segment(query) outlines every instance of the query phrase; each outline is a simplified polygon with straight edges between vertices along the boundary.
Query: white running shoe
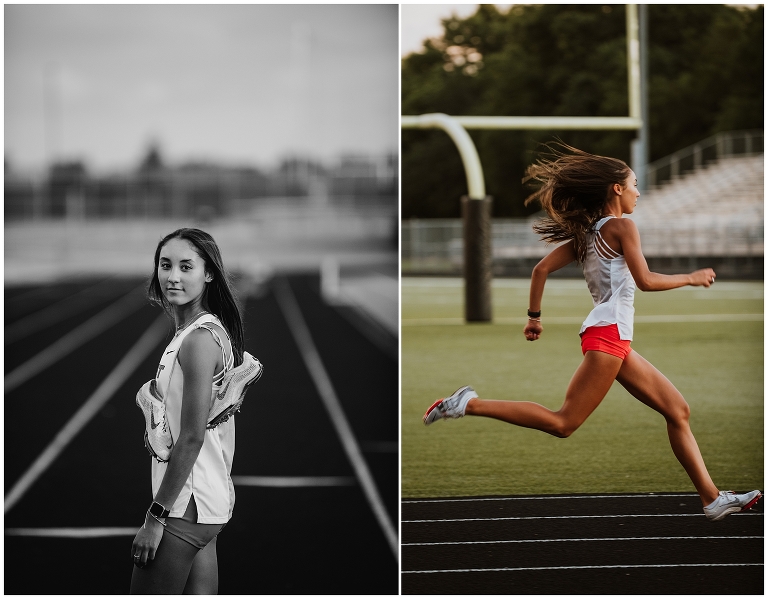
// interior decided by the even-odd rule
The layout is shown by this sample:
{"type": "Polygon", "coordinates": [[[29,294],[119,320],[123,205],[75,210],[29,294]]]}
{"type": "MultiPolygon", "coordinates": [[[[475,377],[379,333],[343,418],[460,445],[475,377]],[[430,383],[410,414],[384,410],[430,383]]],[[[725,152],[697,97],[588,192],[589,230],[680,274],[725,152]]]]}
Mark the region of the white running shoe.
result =
{"type": "Polygon", "coordinates": [[[136,397],[136,403],[143,413],[146,422],[144,439],[145,445],[150,454],[160,462],[167,462],[170,458],[170,454],[173,447],[173,442],[166,415],[165,403],[157,392],[155,378],[142,385],[136,397]]]}
{"type": "Polygon", "coordinates": [[[439,419],[452,418],[459,418],[464,416],[468,400],[479,397],[471,386],[464,386],[454,392],[451,396],[437,401],[428,409],[423,418],[424,424],[429,425],[439,419]]]}
{"type": "Polygon", "coordinates": [[[263,365],[248,352],[244,352],[242,365],[228,371],[224,376],[220,388],[221,390],[214,393],[211,407],[209,413],[207,428],[211,429],[228,420],[235,412],[239,411],[243,402],[248,386],[258,381],[263,372],[263,365]]]}
{"type": "Polygon", "coordinates": [[[709,520],[716,521],[720,520],[732,513],[748,510],[756,504],[763,495],[758,489],[751,492],[743,494],[737,494],[732,491],[720,491],[719,495],[715,501],[702,509],[709,520]]]}
{"type": "MultiPolygon", "coordinates": [[[[259,379],[263,371],[263,365],[248,352],[244,352],[243,363],[239,366],[228,371],[223,377],[220,390],[214,390],[206,428],[211,429],[228,420],[242,405],[248,386],[259,379]]],[[[145,417],[145,430],[144,441],[148,451],[158,462],[168,462],[174,445],[167,419],[165,403],[157,391],[156,380],[152,379],[142,386],[136,396],[136,402],[145,417]]]]}

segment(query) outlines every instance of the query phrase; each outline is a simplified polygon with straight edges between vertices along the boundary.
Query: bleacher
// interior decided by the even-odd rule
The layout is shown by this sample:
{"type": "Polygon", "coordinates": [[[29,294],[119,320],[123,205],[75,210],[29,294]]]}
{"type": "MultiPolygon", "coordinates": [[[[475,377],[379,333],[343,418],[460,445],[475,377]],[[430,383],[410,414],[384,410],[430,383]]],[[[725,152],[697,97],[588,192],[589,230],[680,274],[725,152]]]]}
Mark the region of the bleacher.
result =
{"type": "MultiPolygon", "coordinates": [[[[664,183],[655,185],[641,194],[635,213],[629,217],[636,222],[640,231],[644,254],[653,270],[666,273],[690,271],[705,266],[713,267],[724,278],[762,278],[764,249],[764,155],[762,151],[762,132],[719,134],[654,163],[656,170],[653,180],[659,180],[659,173],[666,175],[664,183]]],[[[463,252],[462,225],[460,219],[411,220],[402,222],[403,270],[404,274],[461,274],[463,252]]],[[[494,274],[508,276],[529,276],[532,266],[553,247],[542,243],[532,229],[533,219],[492,219],[492,249],[494,274]]],[[[580,276],[576,267],[564,269],[562,276],[580,276]]]]}
{"type": "Polygon", "coordinates": [[[649,190],[641,195],[636,212],[630,217],[636,222],[641,233],[644,253],[648,256],[716,256],[763,257],[764,177],[764,155],[750,156],[734,156],[722,158],[715,163],[694,170],[662,186],[649,190]]]}

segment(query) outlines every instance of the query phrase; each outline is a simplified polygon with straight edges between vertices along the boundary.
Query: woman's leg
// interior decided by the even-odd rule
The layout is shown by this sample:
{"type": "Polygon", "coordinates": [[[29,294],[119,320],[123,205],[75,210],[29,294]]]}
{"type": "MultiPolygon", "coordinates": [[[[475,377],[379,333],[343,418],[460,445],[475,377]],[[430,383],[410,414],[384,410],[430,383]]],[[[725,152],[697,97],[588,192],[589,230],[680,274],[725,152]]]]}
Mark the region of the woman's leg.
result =
{"type": "Polygon", "coordinates": [[[183,594],[196,594],[213,595],[218,594],[218,569],[216,547],[216,538],[214,538],[205,548],[199,551],[193,562],[183,594]]]}
{"type": "Polygon", "coordinates": [[[169,533],[165,530],[153,560],[149,560],[144,568],[133,567],[130,594],[181,594],[185,587],[194,560],[199,550],[189,543],[169,533]]]}
{"type": "Polygon", "coordinates": [[[568,386],[564,403],[558,411],[553,411],[534,402],[472,399],[467,404],[465,414],[494,418],[516,425],[539,430],[563,438],[570,436],[587,418],[596,408],[608,392],[622,365],[622,360],[616,356],[596,351],[587,351],[582,362],[574,374],[568,386]]]}
{"type": "Polygon", "coordinates": [[[668,435],[674,454],[689,476],[701,498],[703,505],[708,505],[718,497],[718,490],[709,475],[697,444],[689,425],[689,407],[681,394],[668,379],[651,364],[633,350],[625,360],[617,377],[618,381],[636,398],[661,414],[666,419],[668,435]]]}

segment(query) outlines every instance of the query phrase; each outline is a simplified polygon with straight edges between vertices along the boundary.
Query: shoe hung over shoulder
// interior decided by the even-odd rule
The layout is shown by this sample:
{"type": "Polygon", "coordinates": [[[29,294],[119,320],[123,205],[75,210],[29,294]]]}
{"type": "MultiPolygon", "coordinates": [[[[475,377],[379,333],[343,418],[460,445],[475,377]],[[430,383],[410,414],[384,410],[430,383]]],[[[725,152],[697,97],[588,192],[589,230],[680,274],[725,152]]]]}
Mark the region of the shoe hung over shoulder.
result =
{"type": "Polygon", "coordinates": [[[145,445],[150,454],[159,462],[167,462],[170,458],[170,454],[173,447],[173,441],[166,417],[166,407],[156,388],[156,380],[152,379],[142,386],[136,396],[136,403],[142,411],[146,422],[144,439],[145,445]]]}
{"type": "MultiPolygon", "coordinates": [[[[242,364],[226,372],[218,389],[214,388],[206,428],[212,429],[226,421],[235,413],[240,410],[249,386],[260,379],[263,372],[263,367],[260,361],[245,351],[242,364]]],[[[144,439],[147,450],[159,462],[169,461],[174,444],[167,418],[165,404],[156,387],[156,380],[152,379],[144,384],[136,395],[136,402],[144,415],[146,424],[144,439]]]]}
{"type": "Polygon", "coordinates": [[[738,494],[731,491],[721,491],[715,501],[702,509],[709,520],[718,521],[733,513],[749,510],[761,499],[762,493],[758,490],[742,494],[738,494]]]}
{"type": "Polygon", "coordinates": [[[247,352],[244,352],[242,365],[230,370],[225,374],[221,384],[220,390],[215,393],[209,414],[208,423],[206,428],[211,429],[226,421],[236,412],[240,410],[248,387],[259,380],[263,372],[263,367],[260,361],[247,352]]]}
{"type": "Polygon", "coordinates": [[[424,424],[428,426],[439,419],[456,418],[464,417],[465,413],[466,407],[470,399],[477,398],[477,394],[471,386],[464,386],[457,390],[447,398],[441,399],[436,402],[428,409],[423,418],[424,424]]]}

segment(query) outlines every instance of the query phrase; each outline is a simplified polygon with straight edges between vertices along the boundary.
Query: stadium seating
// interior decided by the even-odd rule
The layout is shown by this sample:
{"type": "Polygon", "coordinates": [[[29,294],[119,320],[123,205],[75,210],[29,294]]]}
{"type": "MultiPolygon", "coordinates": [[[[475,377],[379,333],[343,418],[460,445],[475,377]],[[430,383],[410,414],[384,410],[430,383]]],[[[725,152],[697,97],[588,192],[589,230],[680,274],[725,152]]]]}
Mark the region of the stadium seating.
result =
{"type": "Polygon", "coordinates": [[[642,236],[644,254],[652,256],[763,256],[764,176],[764,155],[725,157],[710,165],[690,172],[664,185],[642,193],[636,212],[631,217],[637,224],[642,236]]]}

